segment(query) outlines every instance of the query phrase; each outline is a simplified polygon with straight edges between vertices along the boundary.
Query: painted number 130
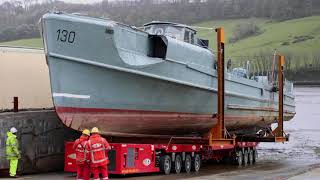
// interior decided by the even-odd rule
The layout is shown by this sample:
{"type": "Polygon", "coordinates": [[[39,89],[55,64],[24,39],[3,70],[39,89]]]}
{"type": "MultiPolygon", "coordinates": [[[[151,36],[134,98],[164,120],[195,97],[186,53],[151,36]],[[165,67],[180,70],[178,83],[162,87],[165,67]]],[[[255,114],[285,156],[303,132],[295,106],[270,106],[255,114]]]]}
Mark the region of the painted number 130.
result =
{"type": "Polygon", "coordinates": [[[74,42],[75,38],[76,35],[74,31],[70,31],[58,29],[57,32],[58,36],[57,34],[57,41],[72,43],[74,42]]]}

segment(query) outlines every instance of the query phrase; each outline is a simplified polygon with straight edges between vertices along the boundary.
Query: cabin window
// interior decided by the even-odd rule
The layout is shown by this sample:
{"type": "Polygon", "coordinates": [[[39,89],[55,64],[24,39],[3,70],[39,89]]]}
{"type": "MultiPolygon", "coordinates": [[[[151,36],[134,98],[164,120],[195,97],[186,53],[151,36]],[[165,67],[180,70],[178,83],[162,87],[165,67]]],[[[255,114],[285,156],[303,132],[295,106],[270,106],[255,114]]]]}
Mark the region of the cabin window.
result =
{"type": "Polygon", "coordinates": [[[184,36],[183,35],[183,29],[179,27],[169,26],[170,25],[155,24],[157,25],[153,25],[145,27],[144,30],[145,31],[152,35],[161,35],[168,36],[175,39],[182,40],[183,40],[184,36]]]}
{"type": "Polygon", "coordinates": [[[182,32],[183,32],[181,28],[168,26],[166,29],[165,34],[165,36],[167,36],[171,37],[175,39],[181,40],[182,38],[182,32]]]}
{"type": "Polygon", "coordinates": [[[190,32],[189,31],[185,31],[184,40],[184,41],[189,43],[190,41],[190,32]]]}
{"type": "Polygon", "coordinates": [[[155,35],[165,35],[165,28],[161,27],[155,27],[154,32],[155,35]]]}
{"type": "Polygon", "coordinates": [[[194,44],[194,35],[195,34],[191,33],[191,44],[194,44]]]}

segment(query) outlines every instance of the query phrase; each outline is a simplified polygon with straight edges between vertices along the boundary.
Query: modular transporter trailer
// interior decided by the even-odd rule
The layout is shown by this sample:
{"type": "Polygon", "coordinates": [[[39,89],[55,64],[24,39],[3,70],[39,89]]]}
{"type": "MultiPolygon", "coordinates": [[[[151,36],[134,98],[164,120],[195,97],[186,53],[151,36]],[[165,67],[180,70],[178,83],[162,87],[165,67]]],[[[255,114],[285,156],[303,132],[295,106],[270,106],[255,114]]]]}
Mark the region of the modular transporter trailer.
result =
{"type": "MultiPolygon", "coordinates": [[[[253,142],[236,142],[236,145],[213,145],[213,146],[197,144],[141,144],[119,143],[110,143],[111,149],[108,154],[110,162],[108,166],[110,174],[123,175],[127,174],[163,172],[165,174],[170,174],[170,172],[176,173],[193,171],[198,172],[203,161],[212,160],[222,161],[227,159],[234,164],[241,166],[251,165],[255,163],[257,159],[257,152],[256,148],[259,143],[253,142]]],[[[76,172],[76,166],[75,153],[73,149],[73,142],[66,142],[65,147],[65,166],[64,168],[66,172],[76,172]]]]}
{"type": "MultiPolygon", "coordinates": [[[[279,114],[277,123],[278,125],[275,129],[266,131],[263,135],[230,135],[224,125],[224,33],[222,28],[217,28],[218,52],[218,60],[217,64],[218,68],[218,111],[216,115],[218,122],[205,137],[174,137],[160,138],[152,137],[106,137],[110,143],[111,149],[108,154],[110,163],[108,167],[110,174],[129,174],[140,173],[163,172],[164,174],[175,173],[195,171],[199,171],[203,161],[212,160],[227,160],[239,166],[244,166],[253,164],[256,162],[258,155],[256,148],[259,142],[284,142],[289,140],[289,136],[284,132],[283,127],[283,76],[284,56],[278,56],[278,87],[276,88],[279,93],[279,114]]],[[[75,153],[73,149],[73,142],[67,142],[65,145],[65,172],[76,172],[76,161],[75,153]]]]}

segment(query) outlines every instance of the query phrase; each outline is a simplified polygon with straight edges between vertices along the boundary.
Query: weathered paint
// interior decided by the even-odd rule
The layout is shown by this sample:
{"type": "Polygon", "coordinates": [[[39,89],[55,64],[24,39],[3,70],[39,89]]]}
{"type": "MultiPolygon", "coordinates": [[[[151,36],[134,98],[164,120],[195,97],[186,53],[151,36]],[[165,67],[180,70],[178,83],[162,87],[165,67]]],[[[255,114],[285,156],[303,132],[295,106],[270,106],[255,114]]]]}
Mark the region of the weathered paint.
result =
{"type": "MultiPolygon", "coordinates": [[[[216,71],[213,67],[214,55],[207,49],[194,45],[182,42],[165,36],[168,48],[165,59],[148,57],[148,33],[110,21],[81,16],[61,14],[45,14],[42,20],[43,32],[50,73],[52,93],[65,95],[53,96],[55,106],[62,121],[68,126],[74,129],[86,128],[98,125],[105,135],[153,135],[200,134],[205,133],[214,125],[215,121],[212,117],[217,111],[217,80],[216,71]],[[74,43],[62,42],[57,37],[58,29],[64,29],[70,32],[76,32],[74,43]],[[106,33],[106,29],[112,29],[114,33],[106,33]],[[70,109],[67,113],[65,108],[70,109]]],[[[277,109],[277,94],[270,91],[271,87],[255,81],[226,74],[226,79],[225,83],[226,91],[225,103],[226,127],[231,130],[239,130],[248,129],[258,126],[266,127],[278,117],[276,112],[257,109],[253,111],[249,108],[277,109]],[[228,104],[237,105],[244,105],[250,107],[246,109],[236,108],[228,108],[228,104]]],[[[287,111],[295,112],[294,97],[287,93],[285,107],[287,111]]],[[[287,113],[287,121],[295,114],[287,113]]]]}

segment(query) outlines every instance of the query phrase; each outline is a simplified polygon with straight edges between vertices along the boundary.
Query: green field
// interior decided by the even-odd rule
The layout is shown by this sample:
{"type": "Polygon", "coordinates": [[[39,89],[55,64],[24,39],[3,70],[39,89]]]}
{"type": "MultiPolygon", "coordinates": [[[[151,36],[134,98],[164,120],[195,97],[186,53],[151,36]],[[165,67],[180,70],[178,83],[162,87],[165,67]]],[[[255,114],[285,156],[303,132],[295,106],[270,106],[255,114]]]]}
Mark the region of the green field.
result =
{"type": "Polygon", "coordinates": [[[43,46],[42,40],[39,38],[34,38],[32,39],[25,39],[13,41],[0,43],[0,45],[16,46],[21,47],[27,47],[38,48],[42,48],[43,46]]]}
{"type": "MultiPolygon", "coordinates": [[[[258,54],[261,52],[270,52],[271,55],[274,49],[276,49],[280,52],[286,54],[290,53],[291,55],[302,56],[309,56],[312,54],[320,52],[320,16],[314,16],[310,17],[279,22],[274,22],[264,19],[239,19],[235,20],[213,21],[197,24],[198,26],[213,27],[224,27],[226,35],[226,52],[227,56],[232,56],[234,57],[258,54]],[[228,43],[228,39],[232,36],[232,32],[237,24],[250,22],[248,21],[254,21],[260,28],[262,32],[261,34],[237,41],[236,43],[228,43]],[[293,42],[298,38],[304,36],[310,36],[312,39],[303,40],[299,42],[293,42]]],[[[199,35],[205,38],[209,38],[211,42],[210,47],[215,49],[215,32],[204,30],[200,30],[199,35]]]]}
{"type": "MultiPolygon", "coordinates": [[[[271,54],[275,48],[280,52],[297,56],[310,56],[313,54],[320,52],[320,16],[313,16],[310,17],[279,22],[275,22],[265,19],[246,19],[224,20],[210,21],[197,24],[197,26],[208,27],[224,27],[226,35],[226,56],[234,58],[231,59],[237,59],[237,57],[244,56],[256,55],[262,52],[267,52],[271,54]],[[253,20],[256,25],[260,27],[262,33],[256,36],[249,37],[236,42],[237,43],[228,43],[228,39],[232,36],[235,26],[242,23],[252,22],[253,20]],[[301,37],[303,36],[307,36],[312,38],[293,43],[297,37],[301,37]]],[[[19,40],[4,43],[0,43],[0,45],[25,46],[28,47],[42,47],[42,41],[39,39],[27,39],[23,40],[19,40]]],[[[212,30],[202,30],[197,33],[203,38],[210,39],[210,47],[215,50],[216,49],[215,36],[215,32],[212,30]]]]}

